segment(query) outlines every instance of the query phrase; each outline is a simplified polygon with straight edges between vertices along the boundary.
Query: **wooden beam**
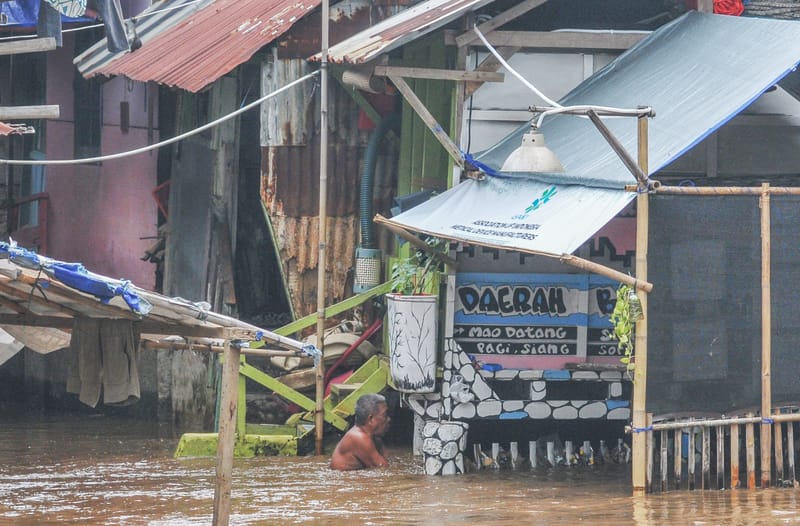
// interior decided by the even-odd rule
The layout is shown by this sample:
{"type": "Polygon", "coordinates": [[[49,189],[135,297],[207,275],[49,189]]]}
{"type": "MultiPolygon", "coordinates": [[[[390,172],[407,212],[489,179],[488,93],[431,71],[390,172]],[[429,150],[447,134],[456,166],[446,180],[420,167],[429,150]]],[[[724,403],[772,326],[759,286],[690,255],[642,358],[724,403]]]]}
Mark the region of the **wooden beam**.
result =
{"type": "MultiPolygon", "coordinates": [[[[568,31],[547,32],[525,31],[495,31],[484,35],[486,39],[493,47],[508,46],[513,46],[528,50],[571,53],[580,52],[603,52],[620,53],[630,48],[648,36],[647,33],[599,33],[568,31]]],[[[444,34],[445,45],[457,45],[457,38],[451,30],[444,34]]]]}
{"type": "MultiPolygon", "coordinates": [[[[374,220],[376,223],[380,224],[401,237],[405,239],[414,246],[428,253],[431,253],[431,247],[412,233],[398,226],[391,223],[381,215],[377,214],[374,220]]],[[[444,254],[437,252],[436,256],[449,265],[455,268],[457,264],[456,260],[444,254]]]]}
{"type": "Polygon", "coordinates": [[[379,66],[375,67],[374,74],[389,77],[396,76],[410,78],[441,80],[462,81],[499,82],[504,82],[505,74],[486,71],[465,71],[431,68],[388,66],[379,66]]]}
{"type": "MultiPolygon", "coordinates": [[[[475,71],[486,71],[484,72],[496,71],[501,67],[501,63],[493,54],[489,54],[475,69],[475,71]]],[[[505,60],[507,60],[521,48],[504,46],[496,49],[497,53],[505,60]]],[[[464,98],[470,97],[483,83],[481,82],[466,82],[464,98]]]]}
{"type": "Polygon", "coordinates": [[[391,75],[390,79],[417,114],[423,121],[452,158],[455,164],[463,168],[464,162],[460,149],[445,132],[441,126],[402,77],[391,75]]]}
{"type": "MultiPolygon", "coordinates": [[[[526,0],[495,16],[491,19],[479,25],[478,30],[485,35],[537,7],[545,3],[548,0],[526,0]]],[[[470,30],[456,38],[456,43],[458,47],[462,47],[471,43],[479,38],[474,31],[470,30]]]]}
{"type": "Polygon", "coordinates": [[[0,106],[0,120],[21,120],[44,119],[57,119],[60,115],[60,107],[57,105],[38,105],[36,106],[0,106]]]}
{"type": "Polygon", "coordinates": [[[32,314],[0,314],[0,326],[9,325],[16,326],[45,327],[61,329],[71,329],[73,325],[73,317],[45,316],[39,316],[32,314]]]}
{"type": "Polygon", "coordinates": [[[54,37],[39,38],[19,40],[0,43],[0,56],[28,53],[44,52],[57,49],[56,40],[54,37]]]}

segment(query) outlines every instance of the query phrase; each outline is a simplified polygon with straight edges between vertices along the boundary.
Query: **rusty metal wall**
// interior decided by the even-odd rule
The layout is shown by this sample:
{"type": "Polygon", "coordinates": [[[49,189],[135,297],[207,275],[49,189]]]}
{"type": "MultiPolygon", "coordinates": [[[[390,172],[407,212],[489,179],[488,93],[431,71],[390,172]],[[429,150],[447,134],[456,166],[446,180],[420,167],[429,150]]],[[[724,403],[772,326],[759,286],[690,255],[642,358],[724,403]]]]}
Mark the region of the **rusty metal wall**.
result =
{"type": "MultiPolygon", "coordinates": [[[[272,226],[275,243],[295,312],[300,316],[315,312],[318,254],[319,154],[319,87],[305,86],[284,93],[262,110],[262,131],[261,196],[266,206],[272,226]]],[[[328,217],[327,273],[326,304],[330,305],[351,295],[354,252],[359,239],[359,195],[362,157],[369,137],[369,131],[359,129],[357,105],[337,82],[331,78],[329,98],[329,148],[327,209],[328,217]]],[[[397,141],[384,141],[376,173],[376,186],[373,193],[376,212],[386,213],[388,199],[396,180],[397,141]]],[[[303,59],[279,59],[275,51],[265,62],[262,69],[262,92],[267,93],[310,71],[309,66],[303,59]]]]}

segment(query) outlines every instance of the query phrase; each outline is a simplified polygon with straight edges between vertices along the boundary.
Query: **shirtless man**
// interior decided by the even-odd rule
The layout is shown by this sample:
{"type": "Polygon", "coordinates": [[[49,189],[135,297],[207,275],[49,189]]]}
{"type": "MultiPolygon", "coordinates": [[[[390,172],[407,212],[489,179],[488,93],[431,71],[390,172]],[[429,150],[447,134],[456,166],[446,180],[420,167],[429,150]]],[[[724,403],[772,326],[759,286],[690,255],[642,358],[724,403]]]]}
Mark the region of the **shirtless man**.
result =
{"type": "Polygon", "coordinates": [[[389,425],[388,407],[384,396],[377,394],[365,394],[358,399],[355,410],[355,424],[344,436],[338,444],[331,458],[330,467],[336,470],[354,470],[384,466],[388,464],[384,455],[381,437],[385,434],[389,425]]]}

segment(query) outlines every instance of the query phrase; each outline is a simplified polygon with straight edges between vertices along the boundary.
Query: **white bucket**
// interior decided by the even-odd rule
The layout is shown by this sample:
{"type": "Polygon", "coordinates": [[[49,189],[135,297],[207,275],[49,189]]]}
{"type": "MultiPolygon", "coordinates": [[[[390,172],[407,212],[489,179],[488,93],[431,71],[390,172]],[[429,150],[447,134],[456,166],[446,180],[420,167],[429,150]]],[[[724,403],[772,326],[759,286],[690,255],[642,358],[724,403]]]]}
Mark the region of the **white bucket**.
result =
{"type": "Polygon", "coordinates": [[[398,391],[408,393],[429,393],[434,391],[435,386],[438,315],[437,297],[433,295],[413,295],[387,294],[390,373],[395,387],[398,391]]]}

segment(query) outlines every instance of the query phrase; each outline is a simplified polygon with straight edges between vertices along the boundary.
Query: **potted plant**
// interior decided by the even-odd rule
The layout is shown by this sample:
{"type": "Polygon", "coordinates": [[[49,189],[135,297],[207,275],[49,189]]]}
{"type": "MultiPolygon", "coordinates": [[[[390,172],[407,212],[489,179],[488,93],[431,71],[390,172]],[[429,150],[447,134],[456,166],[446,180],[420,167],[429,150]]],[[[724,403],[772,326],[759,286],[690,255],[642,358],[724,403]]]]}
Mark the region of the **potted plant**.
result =
{"type": "Polygon", "coordinates": [[[396,261],[391,269],[392,292],[386,294],[389,338],[388,345],[391,377],[395,387],[399,392],[414,393],[434,392],[438,335],[438,283],[438,274],[443,268],[436,255],[446,248],[447,242],[434,238],[429,238],[426,242],[431,248],[431,252],[418,250],[408,257],[396,261]]]}

